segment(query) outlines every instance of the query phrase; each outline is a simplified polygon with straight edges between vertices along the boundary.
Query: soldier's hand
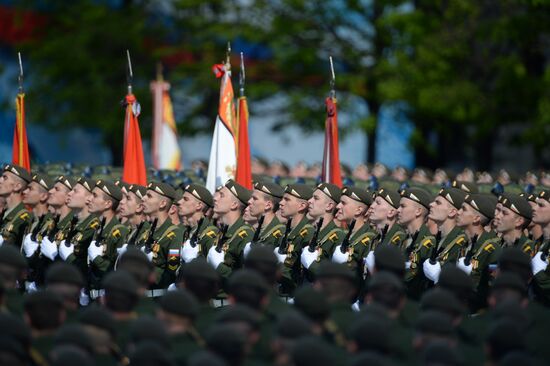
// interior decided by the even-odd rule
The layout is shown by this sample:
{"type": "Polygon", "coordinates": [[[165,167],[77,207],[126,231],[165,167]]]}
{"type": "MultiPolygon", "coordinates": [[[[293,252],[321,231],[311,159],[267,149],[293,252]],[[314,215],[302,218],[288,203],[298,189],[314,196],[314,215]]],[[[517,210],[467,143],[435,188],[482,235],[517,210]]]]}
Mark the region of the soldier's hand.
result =
{"type": "Polygon", "coordinates": [[[150,262],[154,261],[153,260],[153,251],[148,251],[146,247],[147,246],[143,246],[141,249],[142,252],[146,255],[150,262]]]}
{"type": "Polygon", "coordinates": [[[375,265],[375,258],[374,251],[370,251],[367,256],[365,260],[365,263],[368,271],[371,275],[374,273],[375,265]]]}
{"type": "Polygon", "coordinates": [[[207,256],[207,260],[215,269],[224,261],[225,253],[223,250],[219,253],[216,249],[216,246],[212,246],[209,251],[207,256]]]}
{"type": "Polygon", "coordinates": [[[305,247],[302,251],[301,258],[301,262],[304,268],[309,269],[309,268],[313,262],[317,259],[318,255],[317,249],[312,252],[310,252],[308,247],[305,247]]]}
{"type": "Polygon", "coordinates": [[[168,286],[167,291],[171,292],[169,291],[177,291],[178,289],[178,288],[175,283],[172,283],[168,286]]]}
{"type": "Polygon", "coordinates": [[[116,249],[117,251],[118,256],[120,256],[126,252],[127,250],[127,248],[128,244],[126,243],[121,246],[121,247],[116,249]]]}
{"type": "Polygon", "coordinates": [[[100,257],[103,253],[103,246],[98,246],[96,245],[96,241],[92,241],[88,248],[88,258],[92,263],[99,255],[100,257]]]}
{"type": "Polygon", "coordinates": [[[435,283],[437,283],[439,279],[439,276],[441,272],[441,265],[437,260],[435,264],[430,263],[430,259],[428,259],[424,261],[423,266],[424,275],[429,279],[435,283]]]}
{"type": "Polygon", "coordinates": [[[194,246],[191,246],[190,240],[186,240],[183,244],[180,250],[180,254],[182,259],[185,263],[189,263],[190,262],[194,259],[198,257],[198,255],[200,247],[198,243],[193,247],[194,246]]]}
{"type": "Polygon", "coordinates": [[[347,263],[349,258],[349,254],[347,251],[344,253],[342,253],[341,249],[341,245],[340,245],[338,246],[337,246],[332,257],[332,261],[338,263],[347,263]]]}
{"type": "Polygon", "coordinates": [[[244,258],[247,258],[249,251],[250,253],[251,247],[251,242],[247,242],[249,243],[246,243],[244,248],[243,250],[243,254],[244,258]]]}
{"type": "Polygon", "coordinates": [[[74,253],[74,244],[70,243],[68,247],[66,244],[66,241],[65,240],[61,241],[59,248],[59,255],[65,262],[69,256],[74,253]]]}
{"type": "Polygon", "coordinates": [[[540,272],[546,270],[548,265],[547,261],[543,260],[541,257],[543,253],[541,252],[537,252],[537,253],[531,260],[531,264],[533,275],[535,275],[540,272]]]}
{"type": "Polygon", "coordinates": [[[461,257],[463,258],[459,258],[457,262],[457,267],[462,270],[467,274],[470,275],[472,271],[472,265],[471,263],[468,265],[465,264],[465,257],[461,257]]]}
{"type": "Polygon", "coordinates": [[[283,254],[279,253],[279,247],[276,247],[274,250],[275,255],[276,255],[278,260],[280,264],[284,263],[287,257],[287,254],[285,253],[283,254]]]}
{"type": "Polygon", "coordinates": [[[30,233],[25,236],[23,243],[23,247],[26,257],[30,257],[34,255],[39,246],[39,242],[32,241],[31,237],[32,233],[31,235],[30,233]]]}
{"type": "Polygon", "coordinates": [[[46,257],[53,261],[57,257],[58,253],[58,248],[55,242],[50,241],[47,237],[44,237],[40,245],[41,251],[42,254],[46,257]]]}

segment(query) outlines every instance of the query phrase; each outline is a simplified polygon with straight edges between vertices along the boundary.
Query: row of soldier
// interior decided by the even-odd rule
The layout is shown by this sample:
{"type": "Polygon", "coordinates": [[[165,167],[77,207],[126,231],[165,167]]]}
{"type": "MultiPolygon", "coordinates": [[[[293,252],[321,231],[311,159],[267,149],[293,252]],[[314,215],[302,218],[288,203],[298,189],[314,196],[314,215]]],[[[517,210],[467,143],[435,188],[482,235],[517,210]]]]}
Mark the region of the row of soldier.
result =
{"type": "Polygon", "coordinates": [[[536,196],[478,194],[473,185],[457,182],[453,188],[443,189],[435,198],[422,188],[410,188],[400,192],[382,188],[374,194],[356,187],[339,188],[325,183],[313,188],[300,184],[292,184],[284,188],[269,182],[257,182],[252,192],[230,180],[213,195],[201,185],[192,184],[177,190],[165,183],[152,183],[145,187],[80,178],[76,180],[61,176],[54,180],[39,174],[32,176],[19,166],[7,165],[0,181],[0,195],[6,198],[6,208],[2,218],[2,241],[21,249],[29,265],[25,288],[30,292],[43,287],[48,267],[59,260],[71,263],[78,268],[83,279],[79,302],[84,305],[102,295],[106,288],[104,277],[117,268],[127,250],[137,248],[146,256],[154,271],[140,282],[144,293],[152,297],[162,296],[166,290],[181,287],[186,267],[198,257],[204,257],[222,280],[220,288],[212,296],[219,305],[226,305],[233,272],[240,270],[255,247],[267,247],[275,254],[281,273],[272,281],[279,295],[288,300],[295,296],[296,289],[318,281],[329,263],[340,263],[351,273],[353,287],[349,300],[358,309],[368,296],[371,277],[380,267],[404,277],[404,289],[409,299],[418,300],[438,282],[446,263],[468,275],[475,291],[464,300],[470,313],[480,312],[488,306],[490,286],[496,276],[497,262],[507,251],[513,267],[528,260],[529,296],[532,300],[548,304],[549,294],[547,264],[550,228],[550,206],[548,192],[544,191],[536,196]]]}

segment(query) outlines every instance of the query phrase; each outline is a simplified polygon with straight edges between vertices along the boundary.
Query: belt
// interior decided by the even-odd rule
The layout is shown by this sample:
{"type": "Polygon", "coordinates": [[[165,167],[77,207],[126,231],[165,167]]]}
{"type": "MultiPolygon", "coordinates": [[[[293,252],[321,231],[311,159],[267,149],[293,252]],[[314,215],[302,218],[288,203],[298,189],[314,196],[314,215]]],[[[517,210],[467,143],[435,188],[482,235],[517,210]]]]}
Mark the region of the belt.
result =
{"type": "Polygon", "coordinates": [[[229,305],[229,303],[227,299],[213,299],[212,302],[213,306],[217,308],[222,307],[229,305]]]}
{"type": "Polygon", "coordinates": [[[105,290],[103,289],[95,290],[97,289],[93,289],[91,290],[90,291],[90,298],[94,300],[100,297],[104,296],[105,292],[105,290]]]}
{"type": "Polygon", "coordinates": [[[147,290],[145,293],[147,297],[153,298],[157,297],[161,297],[165,295],[167,291],[166,289],[155,289],[151,290],[147,290]]]}

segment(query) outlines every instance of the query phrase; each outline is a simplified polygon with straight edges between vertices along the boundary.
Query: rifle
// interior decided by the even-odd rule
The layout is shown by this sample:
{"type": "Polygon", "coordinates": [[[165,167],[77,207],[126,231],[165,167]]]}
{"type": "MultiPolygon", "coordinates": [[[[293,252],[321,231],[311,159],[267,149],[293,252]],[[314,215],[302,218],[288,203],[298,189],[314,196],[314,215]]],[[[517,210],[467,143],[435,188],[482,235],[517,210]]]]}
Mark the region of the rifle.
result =
{"type": "Polygon", "coordinates": [[[265,217],[263,214],[259,219],[257,228],[255,232],[252,240],[251,243],[256,243],[259,239],[261,231],[265,218],[265,217]]]}
{"type": "Polygon", "coordinates": [[[65,239],[65,246],[68,247],[69,247],[72,240],[72,239],[76,233],[76,227],[78,220],[78,218],[75,214],[71,220],[69,227],[70,227],[66,238],[65,239]]]}
{"type": "Polygon", "coordinates": [[[31,240],[35,242],[36,242],[36,236],[37,236],[39,231],[43,224],[46,216],[46,214],[42,214],[44,215],[40,216],[39,220],[37,224],[31,233],[31,240]]]}
{"type": "Polygon", "coordinates": [[[58,213],[54,218],[52,223],[52,227],[48,232],[46,236],[51,241],[53,241],[55,238],[56,233],[60,230],[59,229],[57,226],[59,222],[60,218],[60,216],[58,213]]]}
{"type": "Polygon", "coordinates": [[[154,238],[153,238],[158,222],[158,218],[156,218],[154,219],[149,232],[149,236],[148,236],[146,241],[144,245],[146,254],[147,253],[150,253],[152,250],[152,245],[154,241],[154,238]]]}
{"type": "Polygon", "coordinates": [[[436,245],[434,249],[432,251],[430,255],[429,262],[433,265],[435,264],[437,260],[436,260],[439,254],[439,250],[442,248],[439,248],[439,244],[441,240],[441,231],[438,231],[436,235],[436,245]]]}
{"type": "Polygon", "coordinates": [[[478,235],[476,234],[471,240],[471,245],[465,256],[465,260],[464,261],[465,265],[469,265],[473,256],[474,248],[476,243],[478,239],[478,235]]]}
{"type": "Polygon", "coordinates": [[[279,254],[285,254],[287,250],[288,242],[288,236],[291,230],[291,221],[293,221],[289,218],[286,223],[285,232],[281,240],[278,250],[279,254]]]}
{"type": "Polygon", "coordinates": [[[316,228],[314,235],[310,241],[308,248],[309,252],[312,253],[314,252],[317,246],[318,236],[322,226],[324,219],[325,218],[321,217],[318,222],[316,228]]]}
{"type": "Polygon", "coordinates": [[[198,240],[199,232],[201,226],[204,221],[204,217],[200,217],[202,218],[198,221],[196,230],[195,231],[191,237],[190,240],[190,244],[193,249],[196,245],[198,240]]]}
{"type": "Polygon", "coordinates": [[[355,225],[356,224],[356,220],[352,220],[350,223],[349,227],[348,232],[341,245],[340,248],[341,253],[346,253],[348,249],[349,245],[349,241],[355,225]]]}
{"type": "Polygon", "coordinates": [[[227,242],[226,234],[228,229],[228,225],[227,224],[223,224],[220,231],[220,235],[217,243],[215,249],[218,253],[221,253],[223,246],[226,240],[227,242]]]}
{"type": "Polygon", "coordinates": [[[103,231],[106,224],[106,219],[104,216],[101,221],[100,227],[98,229],[95,233],[94,236],[95,244],[97,247],[101,246],[101,242],[103,239],[103,231]]]}
{"type": "Polygon", "coordinates": [[[545,261],[546,261],[547,258],[550,251],[550,242],[544,249],[542,252],[541,257],[542,260],[545,261]]]}
{"type": "Polygon", "coordinates": [[[418,231],[410,238],[412,239],[410,245],[407,247],[406,252],[406,258],[409,258],[412,252],[415,248],[415,242],[419,234],[419,231],[418,231]]]}
{"type": "Polygon", "coordinates": [[[129,240],[128,243],[129,246],[135,246],[138,236],[144,226],[145,220],[144,220],[142,221],[141,221],[136,230],[136,231],[129,240]]]}
{"type": "Polygon", "coordinates": [[[380,242],[381,244],[384,240],[386,236],[389,229],[389,225],[387,223],[382,230],[380,234],[380,242]]]}

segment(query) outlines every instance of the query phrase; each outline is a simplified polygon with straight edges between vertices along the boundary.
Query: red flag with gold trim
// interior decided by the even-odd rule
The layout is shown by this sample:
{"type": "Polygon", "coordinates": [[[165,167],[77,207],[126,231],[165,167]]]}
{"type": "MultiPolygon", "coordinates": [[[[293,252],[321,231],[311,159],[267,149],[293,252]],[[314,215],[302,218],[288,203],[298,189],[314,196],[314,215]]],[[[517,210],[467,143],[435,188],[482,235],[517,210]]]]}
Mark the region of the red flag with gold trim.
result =
{"type": "Polygon", "coordinates": [[[327,182],[342,187],[339,153],[338,128],[337,107],[337,100],[333,97],[327,97],[325,103],[326,104],[327,116],[325,124],[325,139],[322,170],[322,178],[323,182],[327,182]]]}
{"type": "Polygon", "coordinates": [[[145,186],[147,184],[147,180],[142,142],[138,121],[138,117],[140,113],[140,106],[133,94],[128,94],[125,98],[126,110],[125,121],[124,154],[123,181],[129,184],[137,184],[145,186]]]}
{"type": "Polygon", "coordinates": [[[12,155],[12,163],[25,168],[30,172],[30,159],[26,129],[25,120],[25,114],[24,101],[25,93],[18,93],[16,100],[16,123],[14,133],[12,155]]]}

